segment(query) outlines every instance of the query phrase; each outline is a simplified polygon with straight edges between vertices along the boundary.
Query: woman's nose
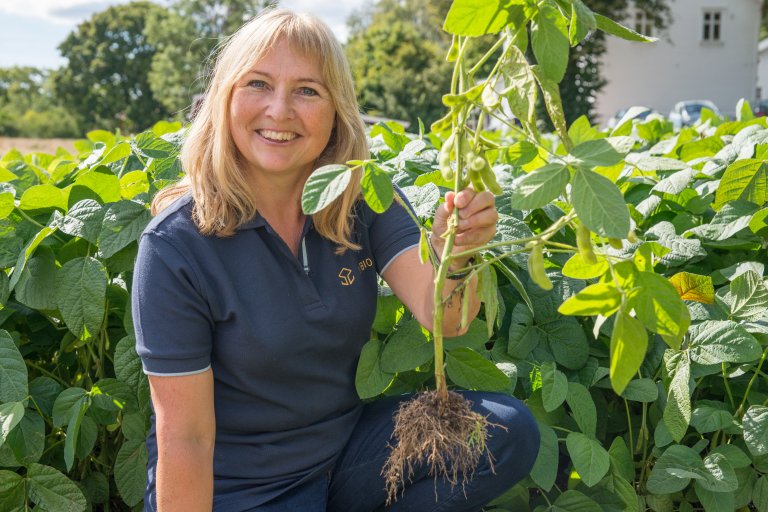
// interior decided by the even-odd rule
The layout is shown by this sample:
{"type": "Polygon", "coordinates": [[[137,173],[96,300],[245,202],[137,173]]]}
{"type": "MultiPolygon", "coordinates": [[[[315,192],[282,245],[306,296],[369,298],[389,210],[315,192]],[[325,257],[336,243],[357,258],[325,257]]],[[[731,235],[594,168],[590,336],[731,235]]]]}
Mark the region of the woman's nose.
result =
{"type": "Polygon", "coordinates": [[[289,119],[295,116],[295,112],[292,97],[287,93],[277,91],[270,99],[267,111],[268,116],[275,119],[289,119]]]}

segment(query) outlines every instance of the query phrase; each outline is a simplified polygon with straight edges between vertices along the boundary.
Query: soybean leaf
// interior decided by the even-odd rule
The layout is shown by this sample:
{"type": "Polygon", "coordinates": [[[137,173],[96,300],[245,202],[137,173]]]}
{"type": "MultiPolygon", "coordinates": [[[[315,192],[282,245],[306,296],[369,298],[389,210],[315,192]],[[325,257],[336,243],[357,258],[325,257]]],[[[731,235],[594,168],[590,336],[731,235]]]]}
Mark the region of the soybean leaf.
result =
{"type": "Polygon", "coordinates": [[[658,388],[653,380],[648,378],[633,379],[628,383],[621,395],[624,398],[628,400],[646,403],[655,402],[658,398],[658,388]]]}
{"type": "Polygon", "coordinates": [[[361,184],[363,196],[365,201],[371,209],[377,213],[382,213],[388,209],[394,198],[394,191],[391,179],[379,166],[371,164],[365,164],[361,184]]]}
{"type": "Polygon", "coordinates": [[[70,409],[71,413],[68,423],[66,434],[64,449],[64,458],[67,469],[67,472],[71,470],[74,463],[75,451],[77,447],[81,423],[90,404],[89,400],[81,399],[78,401],[79,407],[74,407],[70,409]]]}
{"type": "Polygon", "coordinates": [[[758,319],[762,317],[768,307],[768,288],[760,275],[753,270],[749,270],[732,279],[728,289],[722,296],[723,301],[728,305],[732,316],[740,320],[749,320],[758,319]]]}
{"type": "Polygon", "coordinates": [[[610,458],[612,467],[621,478],[625,480],[630,481],[635,478],[635,471],[633,457],[623,438],[617,436],[614,438],[608,451],[610,458]]]}
{"type": "Polygon", "coordinates": [[[697,480],[694,485],[696,494],[704,508],[705,512],[716,512],[728,510],[735,510],[735,497],[733,492],[716,492],[711,489],[705,487],[705,480],[697,480]]]}
{"type": "Polygon", "coordinates": [[[10,334],[4,330],[0,330],[0,402],[16,402],[24,400],[27,396],[29,392],[28,387],[28,375],[25,362],[19,350],[10,334]]]}
{"type": "Polygon", "coordinates": [[[596,485],[608,472],[610,465],[610,459],[607,451],[596,441],[579,432],[571,432],[566,439],[566,446],[569,453],[575,469],[578,473],[584,483],[589,487],[596,485]]]}
{"type": "Polygon", "coordinates": [[[115,375],[120,380],[126,383],[133,389],[138,388],[139,382],[144,376],[140,359],[135,348],[135,336],[129,335],[120,340],[115,347],[114,360],[115,375]]]}
{"type": "Polygon", "coordinates": [[[567,24],[565,20],[558,10],[543,3],[538,11],[534,16],[531,28],[531,41],[534,54],[539,67],[541,68],[548,79],[555,83],[559,83],[563,78],[568,64],[569,44],[567,24]]]}
{"type": "Polygon", "coordinates": [[[29,488],[28,492],[30,498],[41,510],[61,512],[78,512],[87,510],[87,502],[81,491],[76,484],[59,471],[49,466],[33,463],[28,467],[27,476],[29,488]]]}
{"type": "Polygon", "coordinates": [[[22,464],[26,464],[36,462],[41,458],[45,444],[45,423],[42,417],[34,410],[27,409],[21,421],[10,433],[6,441],[6,445],[10,448],[16,460],[22,464]]]}
{"type": "Polygon", "coordinates": [[[433,356],[433,346],[416,319],[411,319],[404,323],[392,334],[384,347],[381,356],[381,367],[384,372],[393,373],[402,372],[416,368],[428,362],[433,356]]]}
{"type": "Polygon", "coordinates": [[[0,447],[4,444],[10,432],[19,424],[23,417],[25,412],[24,404],[21,402],[7,402],[9,403],[0,404],[0,447]]]}
{"type": "Polygon", "coordinates": [[[575,158],[578,164],[586,167],[611,166],[621,162],[634,145],[634,141],[631,137],[621,136],[586,141],[573,148],[569,155],[575,158]]]}
{"type": "Polygon", "coordinates": [[[720,445],[713,449],[710,453],[719,453],[725,456],[731,466],[735,469],[740,469],[749,467],[751,464],[751,459],[746,455],[742,449],[732,444],[723,444],[725,445],[720,445]]]}
{"type": "Polygon", "coordinates": [[[668,266],[687,265],[708,255],[706,251],[703,247],[700,240],[691,238],[685,238],[677,234],[674,225],[670,222],[662,220],[646,231],[645,235],[647,240],[657,240],[659,244],[671,250],[666,254],[661,256],[660,262],[668,266]]]}
{"type": "Polygon", "coordinates": [[[732,201],[723,206],[721,210],[715,214],[708,224],[703,224],[695,226],[684,233],[684,235],[692,234],[709,241],[723,241],[734,236],[741,231],[747,229],[752,215],[756,209],[755,205],[746,201],[739,200],[732,201]]]}
{"type": "Polygon", "coordinates": [[[646,484],[649,491],[654,494],[670,494],[681,491],[688,486],[692,478],[703,479],[706,472],[703,461],[696,451],[689,447],[681,445],[672,445],[665,450],[655,463],[646,484]]]}
{"type": "Polygon", "coordinates": [[[173,144],[157,136],[150,131],[145,131],[136,136],[132,143],[141,153],[149,157],[158,159],[167,158],[176,154],[178,149],[173,144]]]}
{"type": "Polygon", "coordinates": [[[556,368],[554,363],[547,362],[541,364],[542,398],[544,408],[547,412],[551,412],[558,408],[565,400],[568,392],[568,381],[566,376],[556,368]]]}
{"type": "Polygon", "coordinates": [[[595,437],[597,422],[597,413],[595,404],[587,388],[580,384],[575,382],[569,382],[566,400],[570,410],[571,414],[574,418],[582,433],[591,438],[595,437]]]}
{"type": "Polygon", "coordinates": [[[698,482],[703,488],[713,492],[727,492],[734,493],[738,488],[738,481],[734,470],[724,455],[717,453],[711,453],[704,458],[704,466],[707,472],[706,477],[698,482]]]}
{"type": "Polygon", "coordinates": [[[377,302],[377,309],[375,318],[372,327],[375,332],[383,334],[389,334],[400,320],[404,312],[404,308],[402,302],[394,295],[390,293],[389,295],[379,295],[377,302]]]}
{"type": "Polygon", "coordinates": [[[752,500],[758,511],[763,512],[768,511],[768,476],[762,475],[755,483],[752,493],[752,500]]]}
{"type": "Polygon", "coordinates": [[[630,221],[629,212],[620,191],[612,181],[594,172],[576,168],[572,181],[572,197],[573,205],[581,221],[592,231],[601,236],[605,237],[621,239],[626,237],[630,228],[630,221]]]}
{"type": "Polygon", "coordinates": [[[72,195],[75,195],[75,199],[80,199],[84,193],[77,197],[76,191],[77,187],[84,187],[93,192],[103,204],[115,202],[121,200],[121,191],[118,177],[107,168],[108,167],[100,166],[87,171],[76,179],[74,183],[72,195]]]}
{"type": "Polygon", "coordinates": [[[699,400],[696,404],[691,417],[691,426],[695,428],[699,433],[706,433],[729,429],[737,425],[732,414],[722,402],[716,402],[708,400],[699,400]]]}
{"type": "Polygon", "coordinates": [[[509,391],[511,383],[509,378],[491,362],[470,348],[460,347],[446,353],[446,372],[448,377],[452,382],[465,389],[500,392],[509,391]]]}
{"type": "Polygon", "coordinates": [[[37,406],[47,416],[51,416],[55,400],[62,391],[62,387],[58,382],[51,378],[46,376],[40,376],[29,382],[29,393],[37,406]]]}
{"type": "Polygon", "coordinates": [[[101,230],[105,211],[103,206],[93,199],[84,199],[72,205],[62,221],[60,227],[61,231],[72,236],[80,237],[94,244],[98,243],[98,237],[101,230]]]}
{"type": "Polygon", "coordinates": [[[537,65],[531,68],[542,92],[545,101],[544,101],[547,111],[559,137],[562,139],[568,148],[570,143],[568,137],[566,121],[559,89],[557,83],[552,80],[541,71],[537,65]]]}
{"type": "Polygon", "coordinates": [[[750,362],[759,358],[762,352],[759,342],[740,325],[730,320],[722,321],[708,320],[692,326],[689,330],[689,344],[691,360],[697,363],[705,365],[727,362],[741,363],[750,362]]]}
{"type": "Polygon", "coordinates": [[[384,343],[377,339],[372,339],[363,346],[357,368],[355,382],[356,388],[359,396],[363,399],[371,398],[379,395],[384,392],[394,379],[394,375],[384,372],[381,368],[380,354],[384,343]]]}
{"type": "MultiPolygon", "coordinates": [[[[505,77],[507,86],[502,92],[514,116],[521,120],[533,123],[535,118],[536,90],[536,81],[531,68],[523,52],[513,44],[509,49],[510,58],[502,69],[505,77]]],[[[526,141],[522,141],[511,148],[510,159],[520,165],[527,159],[535,157],[536,149],[531,150],[526,141]]]]}
{"type": "Polygon", "coordinates": [[[452,4],[446,17],[443,29],[451,34],[467,36],[478,36],[497,33],[507,26],[510,11],[503,5],[507,3],[500,0],[489,0],[482,2],[477,2],[473,0],[455,0],[452,4]]]}
{"type": "Polygon", "coordinates": [[[759,405],[750,406],[745,414],[742,421],[744,432],[744,440],[751,454],[756,457],[768,454],[768,407],[759,405]]]}
{"type": "Polygon", "coordinates": [[[67,194],[64,190],[50,184],[34,185],[27,189],[22,196],[18,207],[23,210],[41,210],[57,208],[65,211],[67,207],[67,194]]]}
{"type": "Polygon", "coordinates": [[[610,354],[610,372],[611,384],[615,392],[621,395],[641,366],[645,357],[648,345],[648,337],[642,322],[628,314],[621,309],[615,318],[614,327],[611,335],[610,354]]]}
{"type": "Polygon", "coordinates": [[[576,490],[567,490],[558,496],[548,511],[553,512],[602,512],[603,508],[594,500],[590,497],[576,490]]]}
{"type": "Polygon", "coordinates": [[[601,30],[609,34],[611,34],[626,40],[640,42],[653,42],[657,40],[656,38],[646,36],[632,30],[602,15],[596,13],[594,14],[597,26],[601,30]]]}
{"type": "Polygon", "coordinates": [[[27,512],[25,478],[16,473],[6,470],[0,470],[0,510],[7,512],[27,512]]]}
{"type": "Polygon", "coordinates": [[[105,305],[105,298],[108,278],[106,270],[100,261],[92,257],[72,259],[59,269],[56,280],[56,301],[68,328],[80,338],[86,334],[93,335],[98,332],[104,319],[105,305]]]}
{"type": "Polygon", "coordinates": [[[130,200],[122,200],[111,205],[104,214],[103,225],[98,237],[99,250],[104,258],[109,258],[131,243],[137,240],[144,229],[151,219],[151,215],[145,205],[130,200]]]}
{"type": "Polygon", "coordinates": [[[302,196],[302,208],[305,214],[309,215],[318,212],[327,206],[342,194],[346,189],[351,177],[351,169],[344,165],[333,164],[324,166],[314,171],[305,184],[302,196]]]}
{"type": "Polygon", "coordinates": [[[29,260],[23,270],[15,289],[15,297],[17,301],[33,309],[44,310],[53,310],[57,307],[54,296],[51,292],[51,283],[55,281],[57,268],[53,252],[43,247],[29,260]]]}
{"type": "Polygon", "coordinates": [[[10,279],[9,290],[13,290],[21,276],[23,270],[28,260],[43,240],[55,232],[57,228],[46,226],[39,231],[27,244],[23,250],[19,255],[17,261],[10,279]]]}
{"type": "Polygon", "coordinates": [[[121,497],[126,504],[132,507],[139,503],[143,498],[144,492],[146,485],[146,468],[148,455],[144,439],[130,439],[125,441],[118,452],[115,462],[114,471],[115,482],[121,497]]]}
{"type": "Polygon", "coordinates": [[[680,272],[671,277],[669,280],[683,300],[688,300],[700,302],[706,304],[714,304],[714,288],[711,276],[706,276],[694,274],[686,272],[680,272]]]}
{"type": "Polygon", "coordinates": [[[569,29],[569,39],[571,46],[575,46],[587,36],[589,32],[597,28],[597,26],[594,14],[581,0],[573,0],[571,15],[571,23],[569,29]]]}
{"type": "Polygon", "coordinates": [[[576,279],[592,279],[603,275],[610,267],[606,258],[600,254],[596,255],[597,262],[593,264],[585,262],[581,254],[577,252],[567,261],[562,270],[563,275],[576,279]]]}
{"type": "Polygon", "coordinates": [[[558,473],[559,453],[558,439],[556,434],[552,428],[539,422],[538,426],[540,433],[540,448],[536,460],[530,473],[531,479],[540,487],[547,492],[550,491],[555,482],[558,473]]]}
{"type": "Polygon", "coordinates": [[[673,348],[678,348],[690,324],[690,313],[675,289],[670,282],[661,276],[652,272],[639,272],[637,282],[641,291],[635,296],[632,302],[638,317],[649,330],[658,334],[673,348]]]}
{"type": "Polygon", "coordinates": [[[596,283],[585,288],[565,301],[557,310],[564,315],[587,316],[598,315],[609,316],[615,312],[619,307],[621,303],[621,296],[614,283],[596,283]]]}
{"type": "Polygon", "coordinates": [[[67,425],[71,416],[73,410],[79,408],[79,403],[86,395],[86,391],[78,387],[72,387],[66,389],[57,397],[53,407],[52,419],[54,427],[62,427],[67,425]]]}
{"type": "Polygon", "coordinates": [[[488,333],[488,327],[485,321],[476,318],[469,325],[466,333],[460,336],[454,337],[444,337],[444,349],[448,351],[462,347],[470,348],[478,351],[483,350],[490,337],[488,333]]]}
{"type": "Polygon", "coordinates": [[[714,209],[719,210],[727,203],[739,199],[748,201],[757,205],[762,205],[768,202],[768,164],[762,160],[752,159],[737,160],[728,167],[722,177],[715,195],[714,209]]]}
{"type": "Polygon", "coordinates": [[[570,178],[567,168],[561,164],[548,164],[516,180],[512,185],[510,198],[513,209],[530,209],[539,208],[547,204],[559,196],[563,194],[570,178]]]}
{"type": "Polygon", "coordinates": [[[136,170],[123,175],[120,179],[121,196],[126,199],[131,199],[140,194],[149,192],[150,186],[146,172],[142,170],[136,170]]]}
{"type": "Polygon", "coordinates": [[[669,357],[669,364],[673,366],[674,370],[674,374],[669,386],[666,405],[663,414],[663,418],[671,436],[675,441],[679,442],[685,434],[691,419],[691,406],[689,386],[690,374],[690,360],[687,352],[675,354],[669,357]]]}

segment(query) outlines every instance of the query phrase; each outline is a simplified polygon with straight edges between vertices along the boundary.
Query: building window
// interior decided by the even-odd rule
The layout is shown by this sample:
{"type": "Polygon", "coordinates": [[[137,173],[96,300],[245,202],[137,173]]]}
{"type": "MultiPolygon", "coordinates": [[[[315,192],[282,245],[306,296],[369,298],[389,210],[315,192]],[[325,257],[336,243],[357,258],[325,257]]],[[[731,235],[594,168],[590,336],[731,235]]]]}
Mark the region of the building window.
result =
{"type": "Polygon", "coordinates": [[[639,33],[648,36],[652,36],[653,24],[644,11],[636,8],[634,18],[634,30],[639,33]]]}
{"type": "Polygon", "coordinates": [[[703,14],[703,41],[708,42],[719,42],[721,41],[722,11],[716,10],[705,10],[703,14]]]}

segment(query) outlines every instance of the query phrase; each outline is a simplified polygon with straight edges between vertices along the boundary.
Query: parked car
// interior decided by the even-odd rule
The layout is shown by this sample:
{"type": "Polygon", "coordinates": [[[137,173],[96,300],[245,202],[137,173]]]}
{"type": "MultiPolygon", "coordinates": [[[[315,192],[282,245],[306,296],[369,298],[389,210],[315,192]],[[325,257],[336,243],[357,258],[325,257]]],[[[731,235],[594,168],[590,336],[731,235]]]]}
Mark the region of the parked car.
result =
{"type": "Polygon", "coordinates": [[[672,122],[675,129],[679,129],[683,126],[689,126],[694,124],[701,116],[702,109],[706,108],[712,111],[717,115],[721,115],[720,111],[716,105],[711,101],[707,100],[689,100],[687,101],[681,101],[675,104],[669,115],[669,120],[672,122]]]}
{"type": "Polygon", "coordinates": [[[768,115],[768,99],[766,100],[760,100],[756,102],[753,108],[753,112],[755,116],[760,117],[768,115]]]}

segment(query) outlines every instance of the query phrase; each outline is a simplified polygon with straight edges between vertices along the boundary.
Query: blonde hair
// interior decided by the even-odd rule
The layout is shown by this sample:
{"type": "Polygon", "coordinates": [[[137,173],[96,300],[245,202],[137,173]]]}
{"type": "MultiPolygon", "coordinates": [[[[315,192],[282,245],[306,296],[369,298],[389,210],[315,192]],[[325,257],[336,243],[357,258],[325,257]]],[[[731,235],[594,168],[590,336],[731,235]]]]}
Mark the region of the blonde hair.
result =
{"type": "MultiPolygon", "coordinates": [[[[321,61],[323,76],[336,111],[335,125],[328,144],[318,159],[317,167],[334,163],[343,164],[350,160],[368,159],[369,152],[350,71],[342,48],[327,25],[313,16],[282,9],[268,9],[246,23],[223,44],[218,53],[205,97],[190,127],[181,151],[180,160],[186,176],[176,184],[160,191],[153,200],[152,211],[155,215],[179,197],[191,191],[194,201],[193,216],[200,232],[207,235],[231,236],[238,226],[252,218],[256,210],[229,126],[229,107],[234,84],[280,41],[287,41],[296,52],[321,61]]],[[[359,248],[351,241],[352,209],[360,194],[359,185],[361,171],[357,169],[353,173],[350,187],[328,207],[313,215],[314,226],[320,234],[339,245],[340,250],[359,248]]]]}

